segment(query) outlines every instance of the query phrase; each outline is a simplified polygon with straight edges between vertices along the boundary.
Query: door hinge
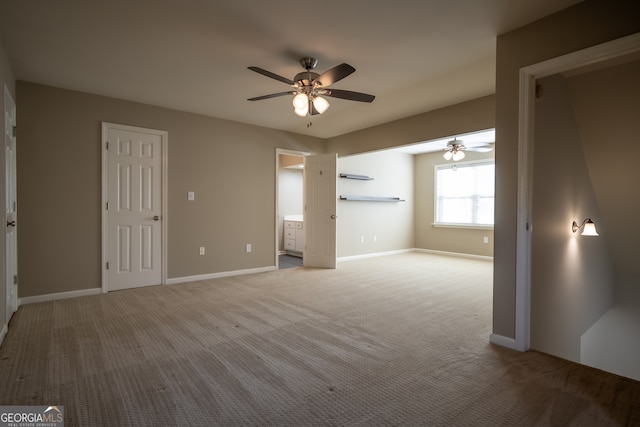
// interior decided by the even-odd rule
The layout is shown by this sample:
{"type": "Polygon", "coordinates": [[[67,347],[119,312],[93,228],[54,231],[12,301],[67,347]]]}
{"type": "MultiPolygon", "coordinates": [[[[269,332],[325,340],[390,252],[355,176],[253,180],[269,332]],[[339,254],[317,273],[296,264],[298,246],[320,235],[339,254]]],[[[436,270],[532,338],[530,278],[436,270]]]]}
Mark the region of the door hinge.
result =
{"type": "Polygon", "coordinates": [[[17,126],[13,126],[12,131],[12,137],[17,137],[17,126]]]}
{"type": "Polygon", "coordinates": [[[14,275],[13,280],[13,284],[16,285],[18,284],[18,275],[14,275]]]}
{"type": "Polygon", "coordinates": [[[106,262],[106,270],[109,270],[109,262],[106,262]]]}
{"type": "Polygon", "coordinates": [[[109,202],[106,202],[106,210],[109,210],[109,202]]]}
{"type": "Polygon", "coordinates": [[[105,145],[106,150],[110,149],[109,148],[109,142],[107,141],[106,140],[105,145]]]}

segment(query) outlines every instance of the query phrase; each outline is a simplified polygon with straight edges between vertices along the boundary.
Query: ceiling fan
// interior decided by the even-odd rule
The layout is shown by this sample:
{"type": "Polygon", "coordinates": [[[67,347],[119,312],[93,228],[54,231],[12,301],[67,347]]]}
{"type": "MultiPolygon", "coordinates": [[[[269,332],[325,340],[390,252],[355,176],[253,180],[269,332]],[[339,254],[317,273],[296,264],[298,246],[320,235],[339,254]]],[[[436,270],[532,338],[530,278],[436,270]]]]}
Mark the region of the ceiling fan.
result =
{"type": "Polygon", "coordinates": [[[302,57],[299,62],[306,71],[298,73],[292,80],[258,67],[248,67],[248,69],[263,75],[285,83],[291,86],[292,90],[265,95],[247,99],[251,101],[255,101],[289,95],[293,95],[294,112],[300,116],[323,114],[329,107],[329,102],[323,97],[330,97],[362,102],[372,102],[376,96],[358,92],[336,89],[331,89],[327,87],[341,80],[354,72],[355,68],[345,63],[336,66],[321,74],[311,71],[315,69],[318,63],[318,59],[311,57],[302,57]]]}
{"type": "Polygon", "coordinates": [[[464,151],[487,152],[493,150],[492,145],[488,143],[484,143],[471,146],[468,147],[464,145],[462,140],[459,140],[455,137],[454,140],[449,141],[445,149],[444,157],[447,161],[452,159],[455,161],[463,159],[465,155],[464,151]]]}

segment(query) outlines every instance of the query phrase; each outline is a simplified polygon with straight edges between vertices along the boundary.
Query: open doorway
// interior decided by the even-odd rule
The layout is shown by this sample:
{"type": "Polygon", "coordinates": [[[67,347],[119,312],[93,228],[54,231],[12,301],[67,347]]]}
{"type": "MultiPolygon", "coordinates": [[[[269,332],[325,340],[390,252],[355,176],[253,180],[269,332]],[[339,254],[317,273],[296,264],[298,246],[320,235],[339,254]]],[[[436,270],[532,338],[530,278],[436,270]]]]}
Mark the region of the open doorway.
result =
{"type": "Polygon", "coordinates": [[[304,231],[303,213],[304,209],[304,163],[303,158],[310,153],[281,149],[276,149],[276,234],[275,238],[276,246],[276,268],[279,269],[299,267],[303,265],[304,231]]]}
{"type": "Polygon", "coordinates": [[[520,157],[518,224],[518,251],[516,293],[516,348],[523,351],[530,348],[635,379],[640,377],[637,363],[640,347],[636,332],[640,317],[640,296],[637,291],[637,264],[629,254],[638,253],[632,249],[635,234],[626,216],[637,218],[638,198],[620,183],[638,181],[620,174],[635,174],[633,137],[637,132],[633,117],[637,117],[632,90],[637,87],[637,55],[640,50],[640,35],[636,34],[526,67],[521,70],[520,137],[519,145],[520,157]],[[570,225],[581,216],[589,215],[598,226],[599,237],[584,237],[574,231],[570,225]],[[609,141],[616,141],[616,151],[611,150],[609,141]],[[562,307],[562,310],[549,310],[549,307],[562,307]],[[567,150],[566,156],[556,148],[567,150]]]}

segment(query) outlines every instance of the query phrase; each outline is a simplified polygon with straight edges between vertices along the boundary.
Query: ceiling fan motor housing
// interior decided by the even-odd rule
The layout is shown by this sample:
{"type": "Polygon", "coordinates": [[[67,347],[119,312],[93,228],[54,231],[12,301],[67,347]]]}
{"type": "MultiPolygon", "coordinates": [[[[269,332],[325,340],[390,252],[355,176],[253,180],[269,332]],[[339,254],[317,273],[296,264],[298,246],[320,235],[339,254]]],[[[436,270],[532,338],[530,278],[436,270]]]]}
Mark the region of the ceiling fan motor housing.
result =
{"type": "Polygon", "coordinates": [[[304,69],[308,71],[316,68],[318,61],[316,58],[310,57],[304,57],[300,59],[300,63],[304,69]]]}

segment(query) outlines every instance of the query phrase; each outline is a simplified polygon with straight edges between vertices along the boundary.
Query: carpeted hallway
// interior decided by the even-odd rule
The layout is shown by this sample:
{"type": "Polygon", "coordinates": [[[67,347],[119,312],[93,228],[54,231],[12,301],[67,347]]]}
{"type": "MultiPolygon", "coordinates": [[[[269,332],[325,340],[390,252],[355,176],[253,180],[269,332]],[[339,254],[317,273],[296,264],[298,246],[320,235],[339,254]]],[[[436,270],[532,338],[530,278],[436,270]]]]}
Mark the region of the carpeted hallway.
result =
{"type": "Polygon", "coordinates": [[[22,306],[14,317],[0,351],[0,405],[64,405],[66,426],[184,425],[317,426],[425,425],[430,426],[579,426],[640,425],[640,383],[535,352],[520,353],[489,344],[488,339],[491,330],[492,266],[490,262],[413,253],[339,263],[338,270],[299,268],[169,286],[158,286],[94,296],[22,306]]]}

